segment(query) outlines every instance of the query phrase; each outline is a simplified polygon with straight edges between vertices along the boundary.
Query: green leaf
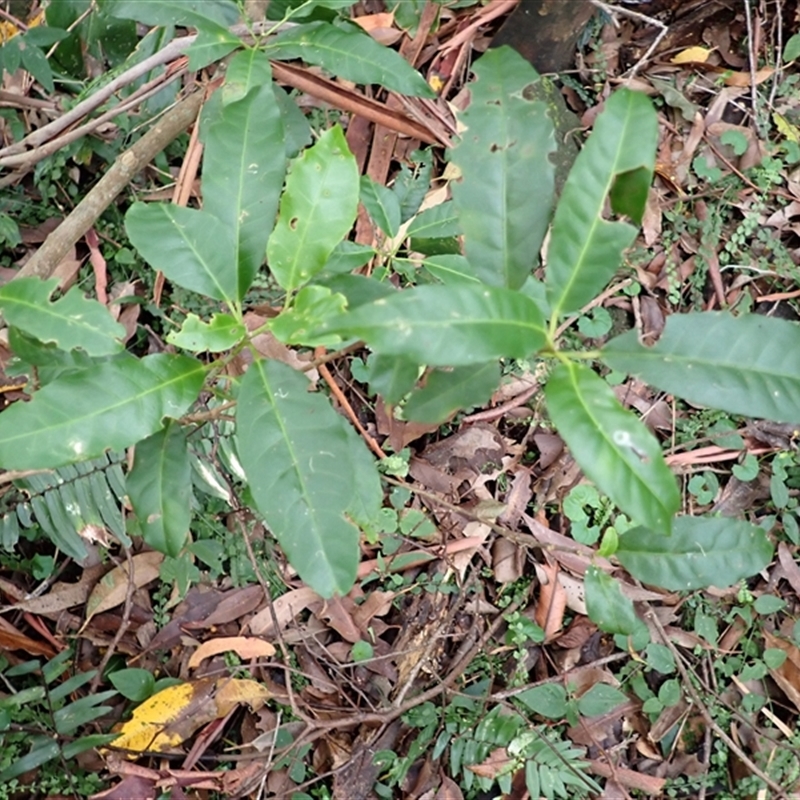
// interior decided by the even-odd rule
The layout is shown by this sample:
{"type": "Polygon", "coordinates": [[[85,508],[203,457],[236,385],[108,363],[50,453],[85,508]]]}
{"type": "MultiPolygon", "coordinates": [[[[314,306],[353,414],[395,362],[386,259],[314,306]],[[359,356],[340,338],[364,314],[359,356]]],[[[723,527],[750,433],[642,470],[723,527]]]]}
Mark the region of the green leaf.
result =
{"type": "Polygon", "coordinates": [[[596,296],[612,277],[620,265],[623,251],[635,240],[636,228],[627,222],[604,220],[602,216],[606,200],[610,195],[613,213],[628,215],[638,224],[642,216],[653,171],[658,129],[656,115],[651,102],[644,94],[621,88],[607,100],[604,109],[596,120],[593,132],[574,163],[566,182],[554,217],[548,249],[546,279],[549,300],[555,317],[578,310],[596,296]],[[615,189],[615,181],[622,181],[615,189]]]}
{"type": "Polygon", "coordinates": [[[278,221],[267,245],[267,256],[270,269],[282,287],[288,291],[292,291],[305,283],[323,268],[334,249],[349,231],[356,217],[359,194],[359,174],[355,158],[349,151],[342,129],[337,125],[322,134],[314,146],[306,150],[292,163],[286,182],[286,188],[281,201],[278,221]]]}
{"type": "Polygon", "coordinates": [[[123,697],[136,703],[142,703],[153,694],[155,687],[155,679],[151,672],[145,669],[137,668],[126,668],[108,674],[109,681],[123,697]]]}
{"type": "Polygon", "coordinates": [[[346,300],[343,295],[331,292],[328,287],[313,285],[302,288],[297,294],[291,308],[286,309],[270,322],[270,328],[278,340],[290,344],[302,344],[306,346],[335,345],[338,341],[338,337],[332,334],[320,337],[315,336],[311,332],[327,319],[337,316],[344,311],[346,300]]]}
{"type": "Polygon", "coordinates": [[[597,683],[581,696],[578,702],[578,709],[581,715],[588,717],[600,716],[609,712],[618,706],[627,702],[629,698],[623,692],[606,683],[597,683]]]}
{"type": "Polygon", "coordinates": [[[184,321],[179,331],[170,331],[166,337],[167,342],[178,347],[194,352],[223,352],[231,348],[243,338],[246,332],[244,325],[228,314],[218,313],[213,315],[211,321],[207,323],[200,319],[197,315],[190,313],[184,321]]]}
{"type": "Polygon", "coordinates": [[[725,588],[757,573],[768,565],[772,559],[773,547],[764,530],[741,520],[682,516],[674,519],[672,536],[665,537],[643,527],[634,528],[621,535],[617,558],[632,575],[643,582],[672,591],[699,589],[712,585],[725,588]]]}
{"type": "Polygon", "coordinates": [[[786,607],[786,601],[782,598],[772,595],[765,594],[758,597],[753,604],[754,610],[761,615],[767,615],[775,613],[782,610],[786,607]]]}
{"type": "Polygon", "coordinates": [[[407,230],[408,235],[420,239],[453,237],[460,234],[462,230],[459,219],[458,209],[453,201],[447,201],[426,209],[415,216],[407,230]]]}
{"type": "Polygon", "coordinates": [[[367,363],[367,375],[366,379],[371,392],[382,396],[387,403],[396,404],[413,388],[421,372],[419,364],[415,361],[398,356],[388,356],[374,353],[369,356],[367,363]]]}
{"type": "Polygon", "coordinates": [[[788,39],[784,48],[783,61],[786,63],[796,60],[800,55],[800,33],[795,33],[788,39]]]}
{"type": "Polygon", "coordinates": [[[397,196],[393,191],[371,179],[368,175],[360,177],[360,199],[373,221],[387,236],[394,237],[398,232],[400,225],[400,202],[397,196]]]}
{"type": "Polygon", "coordinates": [[[529,689],[517,695],[515,698],[535,713],[550,719],[561,719],[566,715],[568,706],[565,688],[558,684],[550,683],[529,689]]]}
{"type": "Polygon", "coordinates": [[[549,156],[556,148],[554,128],[545,103],[535,98],[530,86],[540,79],[533,67],[515,51],[506,46],[490,50],[474,64],[475,80],[470,83],[471,103],[458,119],[467,127],[457,146],[451,151],[450,158],[461,170],[462,180],[452,184],[453,201],[458,211],[466,254],[481,280],[488,284],[519,289],[532,271],[550,220],[554,191],[554,167],[549,156]]]}
{"type": "Polygon", "coordinates": [[[324,22],[312,22],[294,28],[278,35],[265,49],[269,57],[278,60],[302,59],[307,63],[320,66],[333,74],[359,84],[378,84],[390,90],[403,94],[432,98],[436,95],[425,80],[404,58],[394,51],[379,44],[367,34],[351,27],[340,28],[324,22]]]}
{"type": "Polygon", "coordinates": [[[137,202],[130,207],[126,215],[125,225],[128,236],[132,243],[153,268],[161,270],[167,278],[185,288],[216,299],[231,303],[239,298],[240,277],[236,259],[235,229],[208,212],[164,203],[148,204],[137,202]]]}
{"type": "Polygon", "coordinates": [[[659,443],[641,421],[622,407],[611,388],[590,369],[582,365],[571,363],[559,365],[553,372],[544,390],[550,417],[584,473],[628,515],[662,533],[669,535],[672,515],[680,509],[680,494],[674,477],[664,461],[659,443]]]}
{"type": "Polygon", "coordinates": [[[632,635],[643,625],[642,621],[636,616],[632,601],[624,595],[618,582],[602,570],[594,566],[588,566],[584,578],[586,607],[589,618],[602,630],[609,633],[632,635]]]}
{"type": "Polygon", "coordinates": [[[200,362],[185,356],[157,354],[138,359],[127,356],[95,364],[83,370],[65,373],[38,391],[29,403],[16,403],[0,414],[0,461],[5,469],[31,469],[52,468],[101,455],[106,449],[121,450],[162,429],[164,417],[176,418],[187,412],[198,396],[205,377],[205,368],[200,362]]]}
{"type": "Polygon", "coordinates": [[[191,470],[186,437],[179,423],[169,422],[166,427],[136,445],[134,467],[127,475],[127,490],[133,510],[138,519],[144,540],[152,548],[173,557],[177,557],[186,543],[189,533],[192,491],[191,470]]]}
{"type": "Polygon", "coordinates": [[[321,326],[315,333],[335,333],[347,337],[353,336],[367,341],[376,352],[403,356],[418,363],[433,366],[456,366],[483,363],[502,357],[525,358],[545,345],[544,320],[534,302],[516,292],[500,288],[466,285],[450,286],[423,286],[403,291],[364,305],[321,326]]]}
{"type": "Polygon", "coordinates": [[[79,698],[68,705],[55,711],[53,715],[56,731],[63,735],[71,735],[79,728],[103,716],[112,710],[110,706],[98,705],[116,695],[116,690],[107,690],[107,691],[89,695],[79,698]]]}
{"type": "Polygon", "coordinates": [[[704,405],[732,413],[794,423],[800,418],[797,398],[800,394],[800,326],[794,322],[758,315],[749,315],[736,318],[726,312],[698,312],[668,317],[664,331],[656,346],[646,348],[639,344],[636,331],[630,331],[608,342],[602,352],[603,360],[615,370],[633,374],[650,384],[699,405],[704,405]]]}
{"type": "Polygon", "coordinates": [[[59,756],[59,745],[57,741],[49,737],[36,737],[29,753],[13,762],[4,770],[0,774],[0,785],[6,785],[14,778],[25,773],[35,770],[43,764],[59,756]]]}
{"type": "Polygon", "coordinates": [[[225,73],[225,82],[221,90],[223,106],[242,100],[252,90],[271,83],[272,73],[269,61],[258,48],[249,48],[238,53],[229,61],[225,73]]]}
{"type": "Polygon", "coordinates": [[[184,53],[189,57],[188,67],[189,71],[197,71],[223,58],[234,50],[242,46],[241,40],[229,32],[226,28],[204,20],[202,27],[198,29],[197,37],[189,46],[184,53]]]}
{"type": "Polygon", "coordinates": [[[355,491],[350,441],[345,431],[345,422],[322,395],[309,393],[307,378],[284,364],[274,361],[257,361],[250,366],[242,381],[237,408],[237,448],[255,503],[295,569],[306,583],[324,597],[347,593],[354,583],[358,559],[358,529],[343,518],[355,491]]]}
{"type": "Polygon", "coordinates": [[[440,369],[432,371],[427,377],[425,386],[413,392],[404,407],[404,418],[418,422],[427,423],[442,422],[460,409],[480,405],[487,401],[500,383],[500,366],[496,360],[486,364],[457,367],[446,371],[440,369]]]}
{"type": "Polygon", "coordinates": [[[80,347],[91,356],[109,355],[123,350],[120,338],[125,334],[124,327],[113,320],[106,307],[97,301],[86,298],[78,288],[74,287],[63,297],[55,301],[49,300],[59,282],[56,278],[45,281],[33,277],[10,281],[0,289],[0,307],[7,322],[44,342],[54,342],[62,351],[80,347]]]}
{"type": "Polygon", "coordinates": [[[20,44],[21,59],[23,67],[38,81],[47,92],[52,92],[55,90],[52,71],[49,63],[44,53],[37,47],[23,40],[20,44]]]}
{"type": "Polygon", "coordinates": [[[446,285],[457,283],[480,283],[479,278],[475,275],[475,271],[469,261],[463,256],[455,254],[444,254],[426,258],[423,262],[424,268],[436,279],[446,285]]]}
{"type": "Polygon", "coordinates": [[[163,25],[190,25],[201,29],[207,21],[219,25],[230,26],[240,18],[240,11],[235,0],[158,0],[158,2],[141,2],[141,0],[113,0],[108,9],[114,17],[133,19],[148,26],[163,25]]]}
{"type": "MultiPolygon", "coordinates": [[[[222,94],[213,96],[204,109],[201,130],[205,146],[202,185],[204,203],[203,212],[213,215],[229,230],[234,243],[234,256],[226,271],[235,275],[233,298],[241,300],[264,261],[267,241],[273,226],[286,169],[283,116],[269,80],[249,91],[243,99],[225,104],[222,94]]],[[[250,66],[249,79],[260,81],[269,70],[268,59],[259,51],[256,61],[238,61],[243,70],[250,66]]]]}

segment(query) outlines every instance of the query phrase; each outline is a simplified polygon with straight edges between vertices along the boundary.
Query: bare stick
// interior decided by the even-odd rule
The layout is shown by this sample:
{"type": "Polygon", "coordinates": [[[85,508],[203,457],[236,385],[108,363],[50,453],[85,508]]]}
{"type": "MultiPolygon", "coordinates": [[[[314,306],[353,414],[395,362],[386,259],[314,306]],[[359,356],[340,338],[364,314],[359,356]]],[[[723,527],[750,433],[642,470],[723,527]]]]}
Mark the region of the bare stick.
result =
{"type": "Polygon", "coordinates": [[[98,183],[49,237],[34,255],[17,274],[16,278],[34,276],[48,278],[70,249],[93,224],[136,174],[195,120],[203,101],[204,92],[195,92],[177,104],[139,140],[129,149],[120,155],[113,165],[98,183]]]}

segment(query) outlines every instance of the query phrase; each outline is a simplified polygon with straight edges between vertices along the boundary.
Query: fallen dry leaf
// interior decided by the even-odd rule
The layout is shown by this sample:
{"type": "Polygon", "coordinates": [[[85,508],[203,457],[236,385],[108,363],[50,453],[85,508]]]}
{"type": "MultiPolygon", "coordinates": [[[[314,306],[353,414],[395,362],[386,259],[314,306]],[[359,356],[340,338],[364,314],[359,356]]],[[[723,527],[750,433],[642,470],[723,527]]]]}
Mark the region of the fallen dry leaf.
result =
{"type": "MultiPolygon", "coordinates": [[[[129,572],[128,563],[124,562],[114,568],[101,578],[93,590],[86,603],[86,620],[84,626],[96,615],[112,609],[124,602],[128,592],[129,572]]],[[[155,551],[149,551],[133,556],[133,581],[136,588],[140,588],[158,578],[160,565],[164,558],[163,554],[155,551]]]]}
{"type": "Polygon", "coordinates": [[[272,657],[276,651],[273,645],[261,639],[250,637],[238,636],[236,637],[221,637],[207,641],[200,645],[190,658],[188,664],[188,669],[195,669],[205,659],[223,652],[233,651],[241,658],[245,660],[262,657],[272,657]]]}

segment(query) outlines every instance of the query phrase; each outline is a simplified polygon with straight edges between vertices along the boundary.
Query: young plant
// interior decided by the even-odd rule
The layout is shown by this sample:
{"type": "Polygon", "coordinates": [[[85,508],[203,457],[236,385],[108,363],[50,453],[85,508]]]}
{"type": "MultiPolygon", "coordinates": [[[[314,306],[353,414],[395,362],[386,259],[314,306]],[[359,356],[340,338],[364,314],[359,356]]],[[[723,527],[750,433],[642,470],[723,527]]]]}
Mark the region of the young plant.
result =
{"type": "MultiPolygon", "coordinates": [[[[209,298],[217,308],[207,321],[191,314],[167,341],[184,352],[135,357],[120,345],[122,330],[98,303],[72,293],[53,303],[52,284],[20,279],[0,289],[0,309],[11,326],[12,347],[24,337],[30,371],[47,364],[29,403],[16,403],[0,415],[0,464],[7,469],[53,469],[137,445],[126,489],[146,542],[174,556],[186,546],[190,522],[191,476],[188,434],[198,424],[185,419],[203,391],[236,403],[234,445],[252,501],[304,581],[325,596],[348,592],[356,577],[360,528],[376,528],[383,498],[378,467],[361,440],[321,393],[310,393],[308,377],[279,361],[261,358],[244,323],[245,296],[264,263],[284,293],[282,311],[263,326],[286,344],[336,348],[362,339],[371,349],[367,380],[391,405],[406,397],[405,412],[436,420],[488,398],[500,378],[499,360],[545,358],[551,366],[544,393],[550,418],[586,474],[636,525],[619,536],[616,558],[638,579],[674,590],[733,583],[768,564],[772,550],[764,531],[741,521],[677,516],[681,496],[657,441],[588,364],[598,362],[692,401],[735,413],[786,421],[800,417],[794,398],[800,388],[800,329],[791,322],[718,313],[673,315],[655,347],[643,347],[632,330],[591,353],[561,349],[557,334],[561,321],[590,302],[612,278],[637,232],[653,173],[658,121],[647,96],[623,89],[610,96],[567,180],[554,213],[553,128],[545,102],[537,99],[538,74],[508,47],[490,51],[475,64],[471,103],[461,117],[465,132],[449,156],[460,174],[451,201],[418,215],[402,181],[391,191],[362,181],[341,129],[334,126],[311,144],[307,123],[271,78],[270,59],[303,58],[353,82],[381,84],[400,93],[430,95],[428,84],[405,61],[348,24],[317,21],[299,25],[231,56],[224,85],[207,101],[200,124],[204,146],[202,210],[136,202],[126,214],[127,235],[141,255],[175,284],[209,298]],[[393,237],[404,223],[413,245],[440,253],[421,260],[428,283],[398,291],[389,282],[348,273],[373,252],[347,243],[360,198],[393,237]],[[253,361],[242,378],[225,376],[231,357],[247,348],[253,361]],[[545,280],[532,277],[548,229],[545,280]],[[416,386],[425,369],[428,383],[416,386]],[[455,251],[461,233],[464,253],[455,251]]],[[[639,622],[613,579],[598,569],[587,574],[588,609],[608,630],[630,634],[639,622]]],[[[194,59],[220,58],[242,45],[214,20],[193,17],[192,21],[218,49],[192,44],[194,59]]],[[[115,13],[140,14],[143,4],[118,2],[115,13]]],[[[146,4],[148,14],[166,14],[169,7],[146,4]]],[[[326,9],[348,4],[318,1],[326,9]]]]}

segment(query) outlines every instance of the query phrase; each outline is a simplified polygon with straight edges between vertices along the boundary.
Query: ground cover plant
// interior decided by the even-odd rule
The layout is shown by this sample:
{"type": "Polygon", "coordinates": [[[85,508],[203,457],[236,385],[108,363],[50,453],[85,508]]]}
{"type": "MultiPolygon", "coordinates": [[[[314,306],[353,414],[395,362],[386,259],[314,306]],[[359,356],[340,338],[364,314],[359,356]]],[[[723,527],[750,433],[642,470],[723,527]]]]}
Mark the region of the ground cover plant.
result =
{"type": "MultiPolygon", "coordinates": [[[[269,776],[278,795],[318,781],[344,730],[378,724],[369,746],[351,739],[325,793],[351,797],[359,768],[368,770],[367,793],[410,792],[423,764],[445,763],[437,789],[471,795],[493,789],[550,797],[592,796],[603,792],[594,775],[641,792],[664,788],[663,780],[633,782],[624,765],[597,756],[599,720],[637,699],[636,713],[662,731],[661,758],[680,745],[690,698],[703,712],[705,773],[713,785],[711,731],[773,792],[792,779],[794,744],[785,745],[772,773],[743,751],[702,698],[675,646],[721,647],[702,589],[741,585],[729,612],[730,631],[766,642],[721,665],[742,686],[770,675],[791,699],[792,635],[774,625],[786,602],[747,583],[772,563],[776,534],[789,584],[797,533],[793,444],[800,376],[800,333],[795,321],[753,311],[740,294],[728,301],[714,244],[728,217],[706,209],[697,228],[676,212],[661,290],[676,311],[643,327],[640,308],[659,291],[651,254],[631,250],[642,222],[648,238],[660,137],[657,107],[636,84],[600,91],[590,132],[562,183],[556,177],[557,115],[538,72],[510,47],[495,48],[476,59],[451,123],[428,126],[347,88],[347,83],[375,86],[422,108],[436,93],[409,62],[362,30],[400,20],[407,8],[377,19],[336,0],[268,4],[267,18],[246,22],[235,2],[140,4],[118,0],[87,8],[88,19],[135,46],[137,23],[151,29],[134,53],[119,53],[80,18],[54,10],[2,54],[9,75],[21,65],[45,90],[81,71],[66,45],[78,35],[116,70],[87,86],[77,103],[98,97],[120,73],[153,83],[152,111],[171,99],[156,68],[185,52],[177,69],[207,72],[211,83],[173,108],[200,112],[189,146],[199,185],[185,171],[171,203],[148,195],[149,184],[115,177],[150,145],[144,136],[121,156],[74,136],[88,159],[117,158],[94,190],[101,206],[87,222],[85,200],[0,294],[11,354],[5,372],[26,395],[0,412],[0,464],[8,472],[2,535],[9,568],[50,582],[56,579],[54,555],[31,555],[25,540],[47,541],[86,571],[56,612],[84,603],[83,637],[102,645],[100,619],[122,606],[122,622],[94,671],[79,667],[58,693],[110,683],[63,708],[49,704],[51,734],[4,768],[0,780],[14,781],[56,759],[68,761],[109,741],[71,735],[113,709],[96,705],[115,696],[119,735],[102,754],[111,772],[125,776],[122,754],[171,753],[203,727],[183,765],[190,771],[226,719],[246,714],[237,737],[269,758],[269,768],[255,765],[178,779],[240,797],[269,776]],[[771,448],[768,494],[776,515],[738,519],[720,504],[717,474],[708,468],[687,479],[684,494],[664,451],[683,442],[660,439],[646,423],[659,391],[688,405],[686,442],[736,440],[731,483],[758,484],[764,448],[745,450],[737,418],[753,418],[745,434],[771,448]],[[362,177],[356,124],[303,115],[283,82],[436,146],[411,153],[390,186],[374,166],[362,177]],[[593,668],[554,680],[538,657],[544,644],[562,636],[567,607],[592,627],[637,656],[616,675],[591,670],[620,659],[607,653],[593,668]],[[86,233],[96,297],[52,277],[54,253],[86,233]],[[664,618],[638,604],[659,601],[685,592],[694,639],[667,635],[664,618]],[[124,279],[111,302],[105,283],[109,264],[90,225],[113,203],[105,218],[124,279]],[[176,649],[167,667],[137,667],[131,619],[142,602],[154,628],[140,633],[148,655],[176,649]],[[486,423],[534,398],[520,445],[507,452],[503,434],[486,423]],[[177,649],[187,632],[231,624],[247,613],[246,635],[210,636],[185,658],[177,649]],[[348,685],[354,708],[320,721],[308,698],[327,703],[336,686],[325,670],[348,685]],[[613,336],[607,301],[624,291],[640,325],[613,336]],[[312,624],[295,640],[282,629],[307,610],[343,638],[322,644],[312,624]],[[684,276],[673,262],[689,231],[697,237],[696,273],[684,276]],[[683,280],[702,302],[709,274],[720,311],[682,306],[683,280]],[[488,414],[467,414],[514,384],[520,400],[488,414]],[[476,639],[468,632],[483,601],[497,616],[476,639]],[[87,570],[98,551],[117,559],[99,583],[87,570]],[[471,561],[491,535],[497,554],[489,571],[471,561]],[[424,679],[442,658],[449,664],[444,680],[424,679]],[[422,456],[412,456],[407,445],[433,433],[422,456]],[[560,526],[547,525],[553,501],[564,504],[560,526]],[[504,657],[494,661],[487,643],[500,633],[504,657]],[[27,51],[61,42],[48,61],[27,51]],[[444,169],[445,187],[431,188],[435,164],[444,169]],[[401,623],[392,629],[380,619],[393,610],[401,623]],[[296,65],[318,65],[339,83],[296,65]],[[163,587],[151,598],[142,588],[158,579],[163,587]],[[574,458],[574,477],[557,471],[574,458]],[[353,410],[354,395],[373,418],[353,410]],[[499,585],[488,604],[486,581],[499,585]],[[197,32],[175,39],[176,26],[197,32]]],[[[19,691],[48,696],[52,662],[7,668],[3,725],[18,727],[19,691]],[[13,678],[38,671],[47,678],[20,691],[13,678]]],[[[65,161],[40,161],[31,186],[44,204],[62,189],[65,161]]],[[[464,4],[427,3],[402,24],[433,32],[464,4]]],[[[0,165],[31,170],[23,139],[0,151],[0,165]]],[[[756,210],[748,209],[724,261],[741,258],[756,210]]],[[[779,184],[778,149],[745,182],[779,184]]],[[[15,613],[45,610],[5,581],[15,613]]],[[[720,142],[743,156],[748,137],[728,127],[720,142]]],[[[504,10],[491,2],[472,11],[479,26],[504,10]]],[[[696,178],[714,178],[708,158],[691,161],[696,178]]],[[[152,797],[161,779],[152,771],[136,777],[152,797]]],[[[764,697],[741,703],[749,726],[764,697]]],[[[783,270],[793,276],[793,253],[784,245],[783,270]]],[[[52,658],[65,640],[30,653],[52,658]]],[[[43,126],[28,138],[47,149],[43,126]]],[[[118,107],[108,117],[132,131],[118,107]]],[[[21,241],[9,215],[7,240],[21,241]]],[[[20,208],[24,184],[7,202],[20,208]]],[[[664,101],[685,110],[662,86],[664,101]]],[[[130,774],[116,790],[131,792],[130,774]]]]}

